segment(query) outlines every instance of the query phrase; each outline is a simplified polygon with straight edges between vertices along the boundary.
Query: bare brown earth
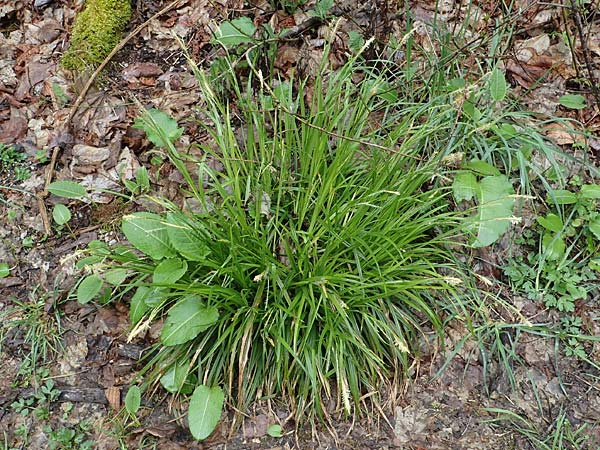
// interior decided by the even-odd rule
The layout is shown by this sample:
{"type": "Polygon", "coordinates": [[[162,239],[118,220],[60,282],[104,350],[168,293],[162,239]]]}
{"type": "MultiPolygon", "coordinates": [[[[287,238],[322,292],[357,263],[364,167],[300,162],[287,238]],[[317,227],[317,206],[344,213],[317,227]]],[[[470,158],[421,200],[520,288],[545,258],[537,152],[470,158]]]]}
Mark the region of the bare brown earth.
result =
{"type": "MultiPolygon", "coordinates": [[[[159,390],[143,406],[139,423],[118,416],[115,409],[141,366],[139,360],[156,336],[156,330],[150,330],[144,338],[127,345],[128,305],[118,304],[98,309],[66,298],[78,275],[74,265],[78,250],[94,239],[117,241],[124,239],[118,232],[119,217],[126,211],[150,207],[139,197],[128,203],[109,194],[97,196],[92,204],[69,202],[73,217],[68,227],[46,234],[36,193],[43,191],[53,149],[58,148],[53,180],[72,179],[94,188],[121,190],[120,176],[131,179],[139,165],[148,166],[156,193],[179,202],[181,180],[167,162],[151,166],[150,145],[132,124],[138,113],[132,98],[172,114],[186,130],[177,145],[185,152],[189,143],[203,139],[193,115],[200,95],[173,33],[186,43],[193,58],[205,66],[221,51],[209,43],[214,24],[238,15],[249,16],[257,23],[269,22],[275,30],[300,27],[294,38],[279,44],[275,66],[279,76],[288,77],[294,71],[310,76],[320,61],[324,37],[337,25],[331,61],[333,67],[343,62],[347,46],[347,31],[360,31],[366,36],[401,35],[408,12],[416,21],[417,37],[425,47],[431,34],[426,24],[432,20],[436,6],[428,0],[416,0],[400,6],[383,1],[336,2],[333,18],[303,28],[314,2],[304,5],[293,15],[274,10],[267,2],[249,4],[241,0],[189,0],[150,23],[115,56],[69,125],[64,123],[83,83],[57,67],[58,57],[66,47],[74,13],[82,8],[79,0],[50,1],[44,8],[35,8],[28,0],[4,0],[0,5],[0,144],[15,144],[26,156],[31,178],[20,182],[8,170],[0,173],[0,261],[11,265],[11,275],[0,279],[0,311],[3,323],[20,318],[7,313],[20,302],[35,306],[42,335],[58,335],[63,349],[43,364],[49,371],[36,381],[23,365],[23,357],[30,349],[24,327],[4,327],[0,352],[0,448],[50,449],[49,429],[74,428],[86,418],[91,424],[85,435],[96,449],[325,449],[525,449],[534,448],[510,428],[488,422],[497,416],[487,408],[502,408],[520,415],[544,433],[563,410],[574,428],[587,424],[585,448],[600,449],[600,389],[597,372],[579,360],[558,353],[553,341],[536,336],[521,336],[513,351],[514,386],[492,355],[487,361],[471,342],[464,346],[437,379],[433,377],[467,331],[450,327],[448,347],[427,349],[411,380],[398,387],[383,419],[377,410],[357,423],[334,417],[329,429],[295,431],[284,406],[260,404],[247,412],[242,427],[230,433],[231,410],[211,438],[202,444],[194,442],[186,430],[183,408],[159,390]],[[50,403],[48,419],[20,415],[10,404],[34,396],[36,383],[44,383],[50,378],[62,393],[50,403]],[[284,437],[268,437],[266,428],[275,422],[284,425],[284,437]],[[116,168],[124,162],[126,171],[119,175],[116,168]]],[[[511,86],[534,111],[575,116],[593,131],[598,129],[598,108],[591,107],[576,113],[560,109],[557,102],[562,94],[583,89],[581,80],[587,77],[583,48],[575,48],[576,62],[559,34],[567,30],[574,34],[573,22],[566,22],[560,5],[522,1],[513,7],[522,9],[504,66],[511,86]]],[[[474,36],[488,32],[500,11],[497,2],[483,1],[470,6],[444,1],[437,8],[448,25],[469,22],[468,29],[474,36]]],[[[169,2],[137,1],[130,29],[140,24],[169,2]]],[[[600,20],[596,15],[587,26],[587,54],[600,59],[600,20]]],[[[527,299],[513,297],[509,300],[530,318],[553,320],[539,304],[527,299]]],[[[573,136],[556,127],[546,133],[567,149],[575,142],[573,136]]],[[[599,332],[597,298],[588,312],[596,336],[599,332]]],[[[47,212],[62,199],[50,196],[44,199],[47,212]]],[[[505,331],[502,341],[508,349],[516,337],[505,331]]],[[[507,312],[499,312],[498,320],[519,320],[507,312]]],[[[597,159],[600,143],[592,139],[590,145],[597,159]]],[[[493,263],[504,255],[483,255],[493,263]]],[[[600,361],[597,346],[591,354],[600,361]]]]}

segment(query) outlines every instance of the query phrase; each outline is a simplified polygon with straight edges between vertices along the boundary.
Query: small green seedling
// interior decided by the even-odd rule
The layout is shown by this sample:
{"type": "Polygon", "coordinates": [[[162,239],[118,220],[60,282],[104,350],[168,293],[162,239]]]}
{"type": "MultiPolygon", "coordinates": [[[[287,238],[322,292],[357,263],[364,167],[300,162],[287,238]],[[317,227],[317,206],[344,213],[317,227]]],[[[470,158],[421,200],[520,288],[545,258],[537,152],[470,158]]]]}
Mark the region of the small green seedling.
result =
{"type": "Polygon", "coordinates": [[[62,204],[56,204],[53,209],[52,214],[53,218],[57,225],[62,226],[67,224],[71,219],[71,213],[68,207],[62,204]]]}
{"type": "Polygon", "coordinates": [[[12,174],[12,175],[16,181],[23,181],[31,177],[31,172],[29,168],[25,166],[27,159],[27,154],[22,151],[17,150],[15,146],[0,144],[0,174],[3,173],[12,174]]]}
{"type": "Polygon", "coordinates": [[[526,231],[522,244],[533,250],[526,255],[515,258],[504,268],[504,272],[509,278],[514,288],[563,315],[559,326],[558,335],[565,346],[565,354],[589,361],[582,337],[585,333],[581,317],[574,316],[577,302],[585,302],[597,288],[597,282],[600,269],[598,263],[600,255],[600,213],[598,213],[598,202],[600,198],[600,186],[595,184],[581,184],[581,180],[572,180],[570,189],[551,190],[546,198],[550,208],[545,215],[536,217],[536,226],[531,230],[526,231]]]}
{"type": "Polygon", "coordinates": [[[122,181],[127,190],[129,190],[132,196],[139,195],[145,193],[149,191],[151,186],[148,172],[146,168],[142,166],[138,170],[134,180],[128,180],[123,177],[122,181]]]}
{"type": "Polygon", "coordinates": [[[318,0],[315,5],[313,9],[308,11],[308,14],[323,20],[327,18],[330,10],[333,6],[334,2],[333,0],[318,0]]]}
{"type": "Polygon", "coordinates": [[[283,430],[280,424],[274,424],[269,426],[267,430],[267,434],[272,437],[278,438],[283,436],[283,430]]]}

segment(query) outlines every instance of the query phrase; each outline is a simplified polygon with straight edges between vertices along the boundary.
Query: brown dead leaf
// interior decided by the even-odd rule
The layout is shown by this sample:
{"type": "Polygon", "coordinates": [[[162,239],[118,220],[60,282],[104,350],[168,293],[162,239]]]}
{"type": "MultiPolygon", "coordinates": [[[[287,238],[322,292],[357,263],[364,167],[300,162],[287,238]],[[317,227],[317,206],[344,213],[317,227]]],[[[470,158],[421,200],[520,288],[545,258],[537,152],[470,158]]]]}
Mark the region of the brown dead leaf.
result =
{"type": "Polygon", "coordinates": [[[40,44],[52,42],[60,36],[62,26],[55,19],[46,19],[38,23],[26,25],[26,32],[28,37],[28,41],[40,44]]]}
{"type": "Polygon", "coordinates": [[[427,410],[420,405],[409,405],[404,408],[400,407],[396,408],[394,431],[394,442],[400,445],[405,445],[426,435],[426,431],[430,420],[427,415],[427,410]]]}
{"type": "Polygon", "coordinates": [[[93,95],[88,95],[84,104],[72,124],[76,129],[85,133],[87,144],[94,145],[103,144],[114,125],[122,123],[126,120],[127,114],[127,108],[124,104],[122,99],[114,96],[108,95],[103,92],[98,92],[93,95]]]}
{"type": "Polygon", "coordinates": [[[11,114],[8,121],[4,122],[0,128],[0,142],[7,144],[15,143],[20,140],[26,135],[28,127],[28,122],[25,115],[25,110],[14,108],[16,107],[11,107],[11,114]]]}
{"type": "Polygon", "coordinates": [[[103,334],[115,337],[117,336],[126,334],[129,327],[129,320],[127,315],[120,313],[112,306],[107,306],[98,310],[97,314],[94,316],[94,320],[88,327],[87,331],[88,335],[95,336],[101,335],[103,334]]]}
{"type": "Polygon", "coordinates": [[[585,143],[585,138],[580,134],[576,134],[570,129],[563,125],[559,123],[553,123],[545,127],[545,134],[559,145],[570,145],[576,143],[585,143]]]}
{"type": "Polygon", "coordinates": [[[17,277],[7,277],[5,278],[0,278],[0,288],[14,287],[15,286],[23,285],[23,281],[21,278],[17,277]]]}
{"type": "Polygon", "coordinates": [[[154,437],[163,438],[167,438],[173,435],[177,431],[177,427],[173,424],[165,423],[164,426],[158,427],[147,427],[143,430],[154,437]]]}
{"type": "Polygon", "coordinates": [[[249,439],[265,436],[270,422],[268,417],[264,414],[260,414],[256,416],[251,418],[244,421],[243,428],[243,433],[245,437],[249,439]]]}
{"type": "Polygon", "coordinates": [[[111,408],[115,411],[119,411],[121,408],[121,393],[119,387],[109,387],[104,391],[109,404],[111,408]]]}
{"type": "Polygon", "coordinates": [[[515,45],[516,58],[520,61],[525,62],[529,62],[531,58],[537,55],[542,55],[549,49],[550,45],[550,37],[546,34],[541,34],[539,35],[524,41],[520,42],[515,45]]]}
{"type": "Polygon", "coordinates": [[[289,74],[287,72],[297,63],[299,55],[299,50],[296,46],[288,45],[283,45],[279,50],[275,62],[275,66],[280,70],[289,78],[289,74]]]}
{"type": "MultiPolygon", "coordinates": [[[[157,444],[161,450],[189,450],[190,448],[189,446],[178,443],[169,439],[161,439],[157,444]]],[[[202,444],[198,443],[195,445],[198,450],[200,450],[203,448],[202,444]]],[[[151,433],[148,431],[149,434],[153,434],[151,433]]]]}
{"type": "Polygon", "coordinates": [[[25,71],[26,67],[34,55],[38,54],[39,50],[39,46],[35,45],[25,44],[20,44],[16,46],[18,53],[15,64],[15,71],[17,75],[21,74],[25,71]]]}
{"type": "Polygon", "coordinates": [[[20,101],[25,100],[27,97],[39,95],[39,93],[31,92],[32,88],[46,79],[50,76],[55,68],[55,63],[51,62],[47,63],[35,62],[29,62],[26,66],[26,70],[21,76],[15,94],[15,98],[20,101]]]}
{"type": "Polygon", "coordinates": [[[533,56],[528,63],[512,60],[507,61],[506,66],[506,70],[513,78],[517,83],[526,88],[528,88],[534,83],[546,76],[547,77],[553,74],[547,73],[554,61],[551,57],[543,55],[539,56],[533,56]]]}
{"type": "Polygon", "coordinates": [[[140,62],[131,64],[122,71],[122,75],[125,80],[130,83],[134,83],[139,82],[139,78],[146,78],[157,77],[163,74],[163,70],[156,63],[140,62]]]}

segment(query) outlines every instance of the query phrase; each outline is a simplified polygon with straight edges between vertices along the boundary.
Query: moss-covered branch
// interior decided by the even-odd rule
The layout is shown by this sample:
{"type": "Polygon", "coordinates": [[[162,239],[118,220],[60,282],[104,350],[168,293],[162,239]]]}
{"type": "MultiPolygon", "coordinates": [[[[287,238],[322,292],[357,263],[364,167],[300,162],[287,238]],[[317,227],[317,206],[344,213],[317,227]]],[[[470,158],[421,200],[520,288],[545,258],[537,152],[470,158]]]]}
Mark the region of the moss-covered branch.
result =
{"type": "Polygon", "coordinates": [[[94,67],[100,64],[118,43],[122,33],[131,16],[131,6],[129,0],[87,0],[85,10],[79,14],[76,18],[71,37],[70,48],[62,55],[61,64],[65,68],[79,71],[89,67],[94,67]]]}

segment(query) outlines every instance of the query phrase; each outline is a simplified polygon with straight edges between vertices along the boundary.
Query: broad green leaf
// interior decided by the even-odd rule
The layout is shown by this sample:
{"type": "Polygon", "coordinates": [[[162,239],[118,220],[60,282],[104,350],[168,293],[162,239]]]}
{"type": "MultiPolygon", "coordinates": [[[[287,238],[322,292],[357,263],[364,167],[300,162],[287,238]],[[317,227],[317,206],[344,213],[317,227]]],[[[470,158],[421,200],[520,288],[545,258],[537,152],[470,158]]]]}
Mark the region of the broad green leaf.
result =
{"type": "Polygon", "coordinates": [[[481,247],[490,245],[498,239],[508,228],[513,217],[512,213],[514,202],[512,185],[508,180],[506,176],[501,175],[499,176],[491,176],[483,178],[479,183],[478,198],[478,208],[477,217],[475,222],[476,240],[472,246],[481,247]]]}
{"type": "Polygon", "coordinates": [[[158,284],[172,284],[179,280],[186,272],[188,267],[187,262],[178,258],[174,258],[170,259],[166,259],[156,266],[153,275],[153,283],[158,284]]]}
{"type": "Polygon", "coordinates": [[[590,231],[591,231],[598,240],[600,240],[600,214],[593,219],[589,222],[588,226],[590,231]]]}
{"type": "Polygon", "coordinates": [[[123,232],[131,244],[139,250],[154,259],[161,259],[165,257],[173,257],[175,254],[169,243],[167,231],[167,227],[160,216],[156,214],[147,212],[137,212],[123,217],[122,224],[122,228],[123,232]]]}
{"type": "Polygon", "coordinates": [[[139,118],[135,120],[133,128],[140,129],[144,131],[151,142],[158,147],[166,147],[171,142],[173,142],[180,137],[184,130],[183,128],[179,128],[176,120],[166,113],[157,109],[153,108],[148,110],[139,118]]]}
{"type": "Polygon", "coordinates": [[[71,213],[68,207],[62,204],[56,204],[53,209],[52,213],[54,221],[59,225],[63,225],[67,223],[71,218],[71,213]]]}
{"type": "Polygon", "coordinates": [[[78,269],[83,269],[84,267],[99,263],[100,262],[104,260],[103,256],[96,255],[93,255],[83,258],[76,263],[75,267],[78,269]]]}
{"type": "Polygon", "coordinates": [[[559,233],[547,233],[542,236],[542,247],[544,254],[547,259],[551,261],[555,261],[561,258],[564,254],[566,247],[565,241],[559,233]]]}
{"type": "Polygon", "coordinates": [[[136,414],[141,404],[141,394],[140,390],[138,386],[131,386],[127,392],[125,399],[125,407],[127,411],[131,414],[136,414]]]}
{"type": "MultiPolygon", "coordinates": [[[[501,136],[505,139],[508,140],[514,138],[518,133],[517,129],[511,124],[509,123],[503,123],[499,126],[495,128],[496,133],[501,136]]],[[[522,154],[526,153],[521,149],[520,149],[522,154]]]]}
{"type": "Polygon", "coordinates": [[[166,299],[170,291],[169,288],[161,287],[151,287],[144,297],[144,301],[147,306],[151,308],[158,306],[163,303],[166,299]]]}
{"type": "Polygon", "coordinates": [[[558,215],[552,213],[548,213],[545,217],[537,217],[537,222],[543,227],[547,230],[555,232],[560,232],[563,228],[563,223],[561,219],[558,215]]]}
{"type": "Polygon", "coordinates": [[[195,338],[198,334],[206,329],[217,321],[219,316],[217,309],[214,307],[206,307],[199,296],[192,294],[181,298],[177,302],[169,311],[166,321],[161,332],[161,342],[166,346],[171,346],[181,344],[195,338]]]}
{"type": "Polygon", "coordinates": [[[142,191],[143,192],[148,191],[150,188],[150,180],[148,172],[146,168],[147,167],[141,166],[136,173],[136,177],[135,178],[142,191]]]}
{"type": "Polygon", "coordinates": [[[190,430],[195,439],[199,440],[203,440],[210,436],[216,427],[220,419],[224,401],[224,394],[221,388],[217,387],[210,388],[204,385],[200,385],[195,389],[190,401],[188,412],[188,419],[190,430]]]}
{"type": "Polygon", "coordinates": [[[590,199],[600,199],[600,185],[592,184],[586,184],[581,187],[581,195],[583,198],[590,199]]]}
{"type": "Polygon", "coordinates": [[[168,392],[188,394],[192,392],[192,386],[188,383],[186,383],[189,373],[189,360],[175,362],[160,379],[161,384],[168,392]]]}
{"type": "Polygon", "coordinates": [[[236,46],[242,44],[249,44],[254,42],[252,37],[256,30],[256,27],[251,19],[247,17],[242,17],[229,21],[223,22],[214,34],[214,41],[224,46],[236,46]]]}
{"type": "Polygon", "coordinates": [[[103,284],[103,280],[99,276],[95,275],[89,275],[81,281],[77,289],[77,299],[79,303],[84,304],[88,302],[94,298],[100,291],[103,284]]]}
{"type": "Polygon", "coordinates": [[[574,109],[583,109],[587,106],[586,101],[584,96],[577,94],[567,94],[559,97],[559,104],[567,108],[574,109]]]}
{"type": "Polygon", "coordinates": [[[600,257],[596,257],[591,259],[588,265],[590,268],[591,269],[600,272],[600,257]]]}
{"type": "Polygon", "coordinates": [[[483,113],[477,108],[473,102],[467,100],[463,104],[463,112],[466,117],[470,119],[475,123],[478,123],[481,119],[483,117],[483,113]]]}
{"type": "Polygon", "coordinates": [[[454,78],[450,80],[448,80],[446,85],[445,87],[445,91],[449,92],[453,92],[463,88],[466,86],[466,81],[462,78],[454,78]]]}
{"type": "Polygon", "coordinates": [[[358,52],[362,47],[364,45],[365,41],[361,33],[359,33],[355,31],[349,31],[348,34],[348,48],[354,53],[358,52]]]}
{"type": "Polygon", "coordinates": [[[77,199],[81,198],[85,196],[87,191],[86,191],[85,187],[78,183],[71,181],[56,181],[48,185],[48,191],[55,195],[66,198],[77,199]]]}
{"type": "Polygon", "coordinates": [[[568,190],[553,190],[548,196],[547,200],[549,203],[554,202],[559,205],[573,204],[577,202],[577,198],[576,194],[568,190]]]}
{"type": "Polygon", "coordinates": [[[267,432],[268,435],[275,438],[284,436],[283,435],[283,430],[280,424],[273,424],[268,427],[267,432]]]}
{"type": "Polygon", "coordinates": [[[139,286],[130,301],[130,310],[129,315],[131,324],[134,325],[138,323],[148,309],[148,307],[145,302],[145,298],[148,293],[149,288],[145,286],[139,286]]]}
{"type": "Polygon", "coordinates": [[[178,215],[171,213],[167,213],[167,231],[170,243],[174,249],[187,259],[194,261],[203,261],[210,252],[209,247],[205,244],[205,239],[198,230],[192,227],[185,219],[178,215]]]}
{"type": "Polygon", "coordinates": [[[308,11],[308,14],[322,19],[326,19],[330,9],[331,9],[335,0],[317,0],[315,6],[313,10],[308,11]]]}
{"type": "Polygon", "coordinates": [[[128,273],[126,269],[122,268],[111,269],[107,270],[104,274],[104,278],[106,282],[114,286],[118,286],[122,284],[127,277],[128,273]]]}
{"type": "Polygon", "coordinates": [[[491,72],[489,88],[491,98],[495,101],[500,101],[504,99],[506,95],[507,91],[507,85],[505,79],[504,73],[497,68],[496,68],[491,72]]]}
{"type": "Polygon", "coordinates": [[[498,176],[502,174],[497,168],[490,164],[481,160],[477,159],[473,159],[464,165],[465,168],[473,171],[483,176],[498,176]]]}
{"type": "Polygon", "coordinates": [[[108,245],[106,242],[98,240],[93,240],[88,243],[88,249],[93,250],[94,255],[95,254],[99,254],[101,253],[105,255],[109,255],[111,253],[108,245]]]}
{"type": "Polygon", "coordinates": [[[10,268],[8,264],[6,263],[0,263],[0,278],[4,278],[9,276],[10,274],[10,268]]]}
{"type": "Polygon", "coordinates": [[[462,172],[457,174],[452,185],[453,195],[456,201],[459,202],[463,200],[470,200],[477,195],[478,188],[478,184],[477,180],[475,176],[472,172],[462,172]]]}

